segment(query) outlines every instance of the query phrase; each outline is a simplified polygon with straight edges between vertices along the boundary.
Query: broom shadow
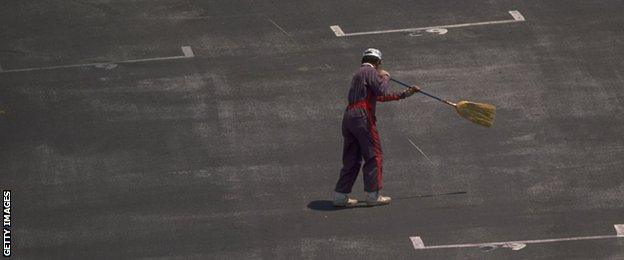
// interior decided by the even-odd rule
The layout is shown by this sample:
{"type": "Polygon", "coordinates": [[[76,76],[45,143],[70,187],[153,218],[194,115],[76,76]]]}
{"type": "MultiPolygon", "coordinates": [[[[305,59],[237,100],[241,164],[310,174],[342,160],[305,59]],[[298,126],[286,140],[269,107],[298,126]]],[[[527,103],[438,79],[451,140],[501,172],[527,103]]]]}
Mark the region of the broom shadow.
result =
{"type": "MultiPolygon", "coordinates": [[[[365,208],[369,207],[364,200],[359,200],[357,205],[353,207],[334,207],[331,200],[316,200],[310,202],[307,206],[309,209],[319,211],[335,211],[352,209],[365,208]]],[[[411,196],[399,197],[395,197],[391,198],[395,201],[398,200],[403,200],[421,198],[434,197],[438,196],[459,195],[466,194],[466,191],[459,191],[457,192],[441,193],[433,194],[415,195],[411,196]]]]}
{"type": "Polygon", "coordinates": [[[467,192],[465,191],[459,191],[455,192],[442,193],[432,194],[417,195],[411,196],[401,197],[391,198],[394,200],[402,200],[419,198],[434,197],[439,196],[458,195],[467,194],[467,192]]]}

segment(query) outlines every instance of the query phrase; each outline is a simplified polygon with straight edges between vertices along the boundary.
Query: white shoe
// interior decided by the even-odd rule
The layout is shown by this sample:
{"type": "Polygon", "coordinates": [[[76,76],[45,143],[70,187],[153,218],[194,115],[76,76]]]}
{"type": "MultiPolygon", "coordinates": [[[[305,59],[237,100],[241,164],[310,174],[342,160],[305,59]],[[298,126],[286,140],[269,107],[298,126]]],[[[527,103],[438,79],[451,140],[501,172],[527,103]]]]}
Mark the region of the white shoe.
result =
{"type": "Polygon", "coordinates": [[[347,194],[341,193],[336,192],[334,198],[333,205],[336,207],[353,207],[357,205],[358,201],[354,199],[349,198],[347,194]]]}
{"type": "Polygon", "coordinates": [[[391,203],[391,197],[389,197],[381,196],[378,191],[374,192],[368,192],[366,202],[368,206],[386,205],[391,203]]]}

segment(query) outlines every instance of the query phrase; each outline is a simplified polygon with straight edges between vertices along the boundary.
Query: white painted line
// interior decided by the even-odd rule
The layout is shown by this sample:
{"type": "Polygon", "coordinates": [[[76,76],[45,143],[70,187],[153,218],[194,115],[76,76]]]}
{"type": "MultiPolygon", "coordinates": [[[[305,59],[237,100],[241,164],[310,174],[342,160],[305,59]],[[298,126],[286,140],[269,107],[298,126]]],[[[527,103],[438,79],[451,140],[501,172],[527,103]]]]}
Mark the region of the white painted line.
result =
{"type": "Polygon", "coordinates": [[[340,26],[336,25],[332,25],[334,26],[330,26],[330,29],[334,32],[337,37],[345,36],[345,34],[342,30],[340,26]]]}
{"type": "Polygon", "coordinates": [[[509,248],[515,251],[521,250],[522,249],[526,247],[526,244],[520,243],[507,243],[509,244],[505,244],[501,247],[505,248],[509,248]]]}
{"type": "Polygon", "coordinates": [[[170,57],[163,57],[151,58],[139,59],[127,60],[123,61],[111,62],[112,63],[135,63],[140,62],[155,61],[168,60],[179,59],[190,58],[186,56],[172,56],[170,57]]]}
{"type": "Polygon", "coordinates": [[[41,67],[18,69],[4,70],[0,70],[0,73],[23,72],[31,71],[48,70],[60,69],[82,67],[87,67],[92,66],[97,67],[110,68],[109,64],[132,63],[167,60],[182,59],[191,58],[195,56],[190,46],[183,46],[182,49],[184,55],[180,56],[161,57],[153,58],[138,59],[108,62],[91,63],[81,64],[65,65],[55,66],[41,67]]]}
{"type": "Polygon", "coordinates": [[[407,138],[410,143],[427,159],[433,166],[437,167],[437,166],[423,151],[409,138],[407,138]]]}
{"type": "Polygon", "coordinates": [[[441,28],[437,28],[433,29],[427,29],[426,32],[440,34],[438,35],[443,35],[447,33],[448,31],[447,29],[441,28]]]}
{"type": "Polygon", "coordinates": [[[47,70],[61,69],[68,68],[82,67],[91,66],[98,66],[106,64],[107,63],[90,63],[86,64],[82,64],[66,65],[57,66],[41,67],[31,68],[19,69],[15,69],[0,71],[0,73],[22,72],[32,71],[47,70]]]}
{"type": "Polygon", "coordinates": [[[511,248],[514,250],[519,250],[525,247],[521,245],[531,244],[546,243],[558,242],[573,241],[592,240],[603,239],[624,238],[624,234],[622,229],[624,229],[624,225],[620,224],[614,225],[617,233],[616,235],[588,236],[576,237],[561,238],[547,239],[527,240],[496,242],[478,243],[456,244],[443,245],[425,246],[423,240],[418,236],[410,237],[415,250],[434,249],[464,248],[477,247],[504,247],[511,248]]]}
{"type": "Polygon", "coordinates": [[[388,33],[407,32],[411,32],[427,30],[434,29],[442,29],[455,28],[486,25],[501,24],[521,22],[526,21],[519,11],[508,11],[514,19],[482,22],[478,22],[457,24],[445,25],[414,28],[399,29],[383,30],[362,32],[350,33],[345,33],[340,26],[336,25],[330,26],[330,29],[334,32],[337,37],[353,36],[364,35],[383,34],[388,33]]]}
{"type": "Polygon", "coordinates": [[[292,36],[287,32],[279,25],[271,19],[269,18],[267,18],[269,22],[270,22],[286,35],[288,36],[292,36]]]}

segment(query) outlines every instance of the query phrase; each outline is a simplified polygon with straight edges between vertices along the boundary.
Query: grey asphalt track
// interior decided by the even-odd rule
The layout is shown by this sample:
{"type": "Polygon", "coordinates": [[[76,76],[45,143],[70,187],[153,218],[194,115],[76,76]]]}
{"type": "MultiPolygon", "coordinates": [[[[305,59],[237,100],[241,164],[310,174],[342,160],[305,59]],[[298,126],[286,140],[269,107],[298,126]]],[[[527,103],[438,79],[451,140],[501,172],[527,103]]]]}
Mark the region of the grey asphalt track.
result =
{"type": "MultiPolygon", "coordinates": [[[[0,188],[12,190],[13,259],[624,259],[624,238],[529,244],[521,250],[469,248],[415,250],[409,237],[420,236],[426,245],[439,245],[609,235],[615,235],[614,224],[624,224],[624,1],[530,1],[353,1],[150,0],[124,1],[107,0],[55,1],[5,1],[0,4],[0,121],[0,188]],[[377,116],[384,154],[384,193],[396,199],[390,206],[336,210],[329,203],[341,164],[342,139],[340,128],[350,77],[359,64],[360,52],[369,46],[383,50],[386,68],[393,77],[416,84],[444,98],[492,103],[498,108],[495,126],[489,129],[471,124],[437,101],[418,95],[398,102],[379,104],[377,116]],[[336,37],[328,26],[339,25],[346,33],[512,19],[509,10],[519,10],[526,22],[453,28],[443,35],[424,32],[336,37]],[[194,58],[124,63],[118,61],[180,56],[182,46],[192,46],[194,58]],[[11,70],[91,63],[105,65],[22,71],[11,70]],[[425,159],[408,138],[432,160],[425,159]]],[[[360,178],[353,196],[365,199],[360,178]]]]}

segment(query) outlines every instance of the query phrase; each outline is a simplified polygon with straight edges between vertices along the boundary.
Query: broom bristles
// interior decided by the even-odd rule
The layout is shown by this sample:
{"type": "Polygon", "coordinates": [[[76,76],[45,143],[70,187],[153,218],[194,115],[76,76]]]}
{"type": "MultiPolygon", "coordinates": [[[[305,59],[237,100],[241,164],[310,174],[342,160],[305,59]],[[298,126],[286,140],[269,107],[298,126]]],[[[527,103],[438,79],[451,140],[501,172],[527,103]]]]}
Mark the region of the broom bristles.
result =
{"type": "Polygon", "coordinates": [[[491,127],[493,124],[496,109],[495,106],[488,104],[471,102],[467,101],[460,101],[455,106],[458,113],[463,117],[477,124],[487,127],[491,127]]]}

